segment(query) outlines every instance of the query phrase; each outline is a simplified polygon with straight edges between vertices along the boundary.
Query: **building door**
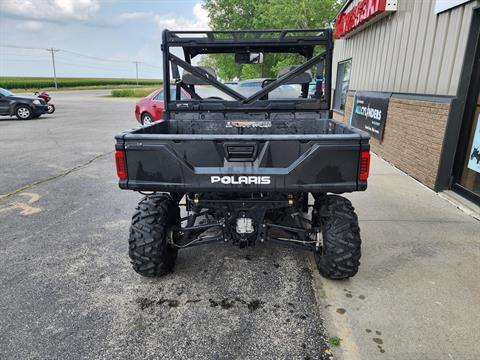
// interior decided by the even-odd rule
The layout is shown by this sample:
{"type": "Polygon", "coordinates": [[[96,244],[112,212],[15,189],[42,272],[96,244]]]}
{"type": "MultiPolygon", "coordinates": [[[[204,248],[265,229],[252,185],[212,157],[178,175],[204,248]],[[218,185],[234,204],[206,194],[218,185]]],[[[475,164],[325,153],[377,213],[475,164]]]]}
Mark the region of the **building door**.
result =
{"type": "Polygon", "coordinates": [[[455,184],[455,188],[464,195],[468,197],[472,200],[480,203],[480,126],[480,93],[477,98],[476,107],[473,118],[471,130],[466,142],[466,155],[459,173],[457,184],[455,184]]]}
{"type": "Polygon", "coordinates": [[[472,49],[474,54],[473,60],[473,70],[471,80],[468,89],[465,105],[465,109],[462,122],[462,127],[459,139],[455,161],[453,176],[454,183],[452,189],[476,203],[480,205],[480,47],[477,41],[476,49],[472,49]]]}

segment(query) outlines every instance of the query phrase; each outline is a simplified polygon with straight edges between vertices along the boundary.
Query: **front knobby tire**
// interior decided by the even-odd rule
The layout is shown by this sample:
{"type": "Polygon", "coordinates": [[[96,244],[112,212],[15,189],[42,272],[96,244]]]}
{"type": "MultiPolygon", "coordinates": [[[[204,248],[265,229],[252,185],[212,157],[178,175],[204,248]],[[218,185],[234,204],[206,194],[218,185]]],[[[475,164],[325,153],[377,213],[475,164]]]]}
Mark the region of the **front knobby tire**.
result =
{"type": "Polygon", "coordinates": [[[361,243],[360,232],[358,224],[358,218],[351,203],[348,199],[335,195],[329,195],[315,202],[313,214],[313,223],[318,224],[322,227],[323,243],[321,250],[315,253],[316,264],[321,275],[327,278],[336,280],[349,278],[354,276],[358,271],[360,263],[361,251],[361,243]]]}
{"type": "Polygon", "coordinates": [[[133,268],[138,273],[143,276],[150,277],[157,277],[165,275],[171,272],[175,264],[178,250],[174,248],[166,241],[173,226],[180,223],[180,211],[177,203],[172,200],[170,196],[166,195],[153,195],[144,197],[139,203],[133,216],[130,229],[129,244],[129,254],[133,268]]]}

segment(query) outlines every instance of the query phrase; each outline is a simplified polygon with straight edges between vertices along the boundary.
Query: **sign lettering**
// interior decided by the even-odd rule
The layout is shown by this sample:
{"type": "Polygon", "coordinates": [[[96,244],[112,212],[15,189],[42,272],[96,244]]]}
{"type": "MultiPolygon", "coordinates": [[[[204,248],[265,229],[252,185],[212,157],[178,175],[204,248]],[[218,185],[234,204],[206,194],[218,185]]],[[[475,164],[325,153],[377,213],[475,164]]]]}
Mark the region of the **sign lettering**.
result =
{"type": "Polygon", "coordinates": [[[345,36],[349,33],[357,29],[375,17],[379,16],[381,14],[387,14],[391,12],[396,11],[397,7],[396,1],[389,0],[387,4],[387,0],[360,0],[350,11],[341,13],[336,17],[335,34],[334,34],[336,40],[345,36]]]}
{"type": "Polygon", "coordinates": [[[351,125],[360,129],[368,132],[375,138],[382,141],[387,114],[390,95],[385,93],[361,92],[357,92],[355,96],[355,100],[353,105],[353,109],[351,125]]]}

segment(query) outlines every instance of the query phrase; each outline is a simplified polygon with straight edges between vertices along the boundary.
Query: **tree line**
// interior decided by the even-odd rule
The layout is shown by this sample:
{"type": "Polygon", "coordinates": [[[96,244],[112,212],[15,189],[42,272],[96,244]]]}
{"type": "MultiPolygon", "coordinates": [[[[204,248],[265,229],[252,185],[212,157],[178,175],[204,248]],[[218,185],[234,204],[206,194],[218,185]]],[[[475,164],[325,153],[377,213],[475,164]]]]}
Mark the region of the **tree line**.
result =
{"type": "MultiPolygon", "coordinates": [[[[206,0],[203,6],[209,13],[211,30],[231,30],[296,29],[323,28],[328,27],[342,4],[342,0],[206,0]]],[[[224,80],[257,78],[264,77],[274,78],[280,69],[286,66],[303,63],[304,59],[300,55],[286,54],[264,54],[263,64],[256,64],[240,65],[235,63],[233,54],[214,54],[210,55],[203,55],[199,65],[212,67],[217,70],[219,77],[224,80]]]]}

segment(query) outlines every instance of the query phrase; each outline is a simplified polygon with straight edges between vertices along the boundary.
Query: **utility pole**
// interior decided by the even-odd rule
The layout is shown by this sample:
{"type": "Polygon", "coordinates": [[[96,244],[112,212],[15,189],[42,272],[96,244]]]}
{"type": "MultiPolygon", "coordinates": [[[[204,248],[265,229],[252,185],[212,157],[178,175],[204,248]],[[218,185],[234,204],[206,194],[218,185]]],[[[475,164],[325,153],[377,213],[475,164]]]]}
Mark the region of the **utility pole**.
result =
{"type": "Polygon", "coordinates": [[[50,52],[51,52],[52,61],[53,71],[55,87],[57,90],[58,88],[56,73],[55,60],[55,55],[54,57],[55,52],[61,51],[58,49],[51,48],[49,49],[45,49],[50,52]]]}
{"type": "Polygon", "coordinates": [[[137,87],[139,85],[138,72],[138,64],[142,63],[138,61],[134,61],[133,63],[135,64],[136,68],[136,83],[137,87]]]}

